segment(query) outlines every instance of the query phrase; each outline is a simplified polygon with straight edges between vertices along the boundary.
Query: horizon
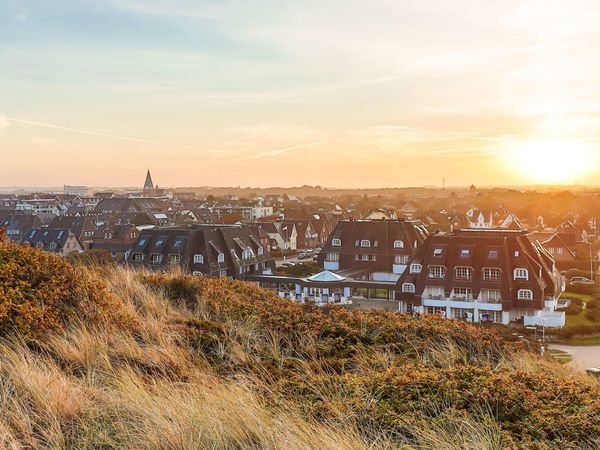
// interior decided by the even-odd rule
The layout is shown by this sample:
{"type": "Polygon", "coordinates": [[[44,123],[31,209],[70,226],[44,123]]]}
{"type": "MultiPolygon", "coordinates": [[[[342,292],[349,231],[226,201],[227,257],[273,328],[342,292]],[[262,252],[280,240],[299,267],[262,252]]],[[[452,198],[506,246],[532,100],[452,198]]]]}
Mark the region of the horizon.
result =
{"type": "Polygon", "coordinates": [[[352,0],[342,7],[330,2],[281,3],[270,0],[210,2],[151,0],[61,0],[51,4],[37,0],[0,2],[0,52],[6,62],[0,74],[0,148],[4,162],[0,170],[3,185],[56,186],[66,184],[125,186],[149,165],[160,167],[154,171],[162,186],[287,185],[354,186],[364,190],[392,186],[437,185],[444,177],[449,185],[592,185],[600,174],[599,161],[600,90],[595,85],[600,62],[592,56],[600,41],[600,5],[590,0],[571,3],[535,0],[472,4],[467,0],[447,0],[431,5],[383,0],[368,3],[352,0]]]}

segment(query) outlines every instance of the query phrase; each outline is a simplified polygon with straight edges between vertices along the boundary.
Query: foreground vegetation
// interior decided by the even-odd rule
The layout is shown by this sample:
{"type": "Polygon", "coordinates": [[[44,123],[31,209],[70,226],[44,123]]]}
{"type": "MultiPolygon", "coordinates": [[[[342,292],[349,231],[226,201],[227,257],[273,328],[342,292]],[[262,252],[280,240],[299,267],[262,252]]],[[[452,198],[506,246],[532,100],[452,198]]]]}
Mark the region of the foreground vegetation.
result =
{"type": "Polygon", "coordinates": [[[370,448],[491,449],[514,448],[595,448],[600,438],[600,387],[597,381],[548,359],[542,359],[504,340],[493,330],[435,317],[414,318],[398,314],[306,306],[277,298],[269,292],[241,282],[171,274],[152,274],[121,269],[75,266],[46,253],[0,243],[0,411],[0,447],[14,448],[263,449],[355,449],[370,448]],[[52,301],[45,300],[45,290],[52,294],[52,301]]]}

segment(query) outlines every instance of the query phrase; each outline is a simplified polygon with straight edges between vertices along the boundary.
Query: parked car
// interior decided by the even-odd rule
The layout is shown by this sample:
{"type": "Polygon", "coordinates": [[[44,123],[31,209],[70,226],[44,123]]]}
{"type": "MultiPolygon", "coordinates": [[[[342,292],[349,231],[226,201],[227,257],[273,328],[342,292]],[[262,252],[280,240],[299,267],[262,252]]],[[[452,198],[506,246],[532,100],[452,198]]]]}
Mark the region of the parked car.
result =
{"type": "Polygon", "coordinates": [[[600,368],[590,368],[586,369],[586,371],[588,374],[593,375],[599,377],[600,377],[600,368]]]}
{"type": "Polygon", "coordinates": [[[582,284],[591,285],[595,284],[595,282],[585,277],[578,276],[576,277],[572,277],[570,280],[570,284],[582,284]]]}
{"type": "Polygon", "coordinates": [[[285,267],[291,267],[295,266],[295,263],[291,262],[286,262],[282,263],[282,266],[285,267]]]}
{"type": "Polygon", "coordinates": [[[309,258],[310,255],[306,252],[300,252],[297,257],[297,259],[301,260],[309,258]]]}

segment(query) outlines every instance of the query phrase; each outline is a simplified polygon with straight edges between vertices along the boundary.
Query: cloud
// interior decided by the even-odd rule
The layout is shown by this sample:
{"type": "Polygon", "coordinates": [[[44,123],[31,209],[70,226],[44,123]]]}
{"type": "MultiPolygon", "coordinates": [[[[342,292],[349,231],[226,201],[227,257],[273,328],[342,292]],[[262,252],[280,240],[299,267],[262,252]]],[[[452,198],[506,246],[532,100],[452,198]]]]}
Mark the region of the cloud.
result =
{"type": "MultiPolygon", "coordinates": [[[[234,153],[229,153],[224,150],[209,149],[177,144],[166,142],[112,134],[74,128],[52,124],[9,117],[3,116],[5,121],[41,127],[63,131],[80,134],[134,142],[180,149],[219,154],[227,153],[234,156],[241,156],[234,153]]],[[[0,117],[0,131],[1,129],[1,119],[0,117]]]]}
{"type": "Polygon", "coordinates": [[[243,157],[238,159],[238,161],[242,161],[252,159],[265,158],[265,157],[281,155],[292,151],[310,148],[328,143],[325,140],[320,142],[316,142],[307,144],[303,144],[284,148],[268,151],[248,156],[243,157]]]}

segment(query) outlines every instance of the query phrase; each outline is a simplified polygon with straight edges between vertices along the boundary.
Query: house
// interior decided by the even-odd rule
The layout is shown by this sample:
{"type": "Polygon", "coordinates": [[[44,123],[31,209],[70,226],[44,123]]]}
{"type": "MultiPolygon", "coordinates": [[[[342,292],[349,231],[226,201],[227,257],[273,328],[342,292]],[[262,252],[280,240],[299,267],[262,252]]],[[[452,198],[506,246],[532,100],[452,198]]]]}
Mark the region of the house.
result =
{"type": "Polygon", "coordinates": [[[84,249],[88,249],[90,244],[92,243],[93,237],[97,229],[95,218],[87,216],[59,216],[54,218],[48,226],[48,229],[66,229],[72,232],[76,237],[83,248],[84,249]]]}
{"type": "Polygon", "coordinates": [[[260,222],[255,225],[259,228],[260,232],[265,234],[269,240],[269,251],[297,250],[297,232],[294,225],[286,224],[279,222],[260,222]]]}
{"type": "Polygon", "coordinates": [[[553,257],[557,264],[564,265],[564,263],[572,263],[576,261],[577,257],[574,247],[574,243],[568,245],[558,232],[553,233],[531,233],[530,238],[537,240],[553,257]]]}
{"type": "Polygon", "coordinates": [[[468,222],[468,227],[478,229],[490,229],[495,228],[494,219],[494,213],[481,211],[476,208],[470,208],[465,214],[467,218],[468,222]]]}
{"type": "Polygon", "coordinates": [[[21,242],[22,244],[29,245],[36,248],[45,250],[65,256],[75,252],[82,252],[83,248],[74,233],[67,229],[61,229],[33,228],[27,232],[21,242]]]}
{"type": "Polygon", "coordinates": [[[381,209],[371,210],[366,217],[367,220],[393,220],[398,218],[396,212],[390,209],[379,208],[381,209]]]}
{"type": "Polygon", "coordinates": [[[42,226],[42,223],[40,219],[37,215],[27,214],[20,214],[12,212],[4,212],[0,212],[0,228],[5,228],[7,239],[11,242],[19,243],[28,231],[33,228],[38,228],[42,226]]]}
{"type": "Polygon", "coordinates": [[[290,247],[295,250],[298,249],[307,249],[316,247],[319,243],[318,236],[310,220],[286,220],[281,222],[283,230],[291,233],[293,229],[297,233],[295,245],[290,247]]]}
{"type": "Polygon", "coordinates": [[[102,249],[110,252],[113,259],[117,261],[124,261],[126,255],[137,240],[139,233],[134,224],[117,224],[113,225],[106,225],[98,228],[93,235],[92,242],[89,247],[91,249],[102,249]]]}
{"type": "Polygon", "coordinates": [[[564,326],[565,320],[564,312],[556,312],[557,301],[563,290],[562,278],[556,267],[554,257],[538,242],[530,239],[528,232],[517,230],[480,230],[466,229],[443,235],[430,235],[409,262],[409,269],[402,274],[397,282],[396,299],[400,301],[400,311],[439,314],[448,318],[461,319],[473,322],[491,322],[507,324],[516,320],[527,325],[564,326]]]}
{"type": "Polygon", "coordinates": [[[424,227],[407,220],[345,220],[339,222],[322,249],[318,257],[318,262],[324,269],[332,271],[363,271],[363,277],[374,280],[385,281],[396,281],[405,270],[409,261],[426,238],[428,234],[424,227]]]}
{"type": "Polygon", "coordinates": [[[187,227],[157,228],[142,230],[125,261],[134,266],[142,266],[153,269],[165,269],[175,264],[185,271],[194,275],[223,276],[242,279],[248,274],[260,274],[271,271],[275,264],[268,250],[262,245],[257,227],[244,225],[194,225],[187,227]]]}

